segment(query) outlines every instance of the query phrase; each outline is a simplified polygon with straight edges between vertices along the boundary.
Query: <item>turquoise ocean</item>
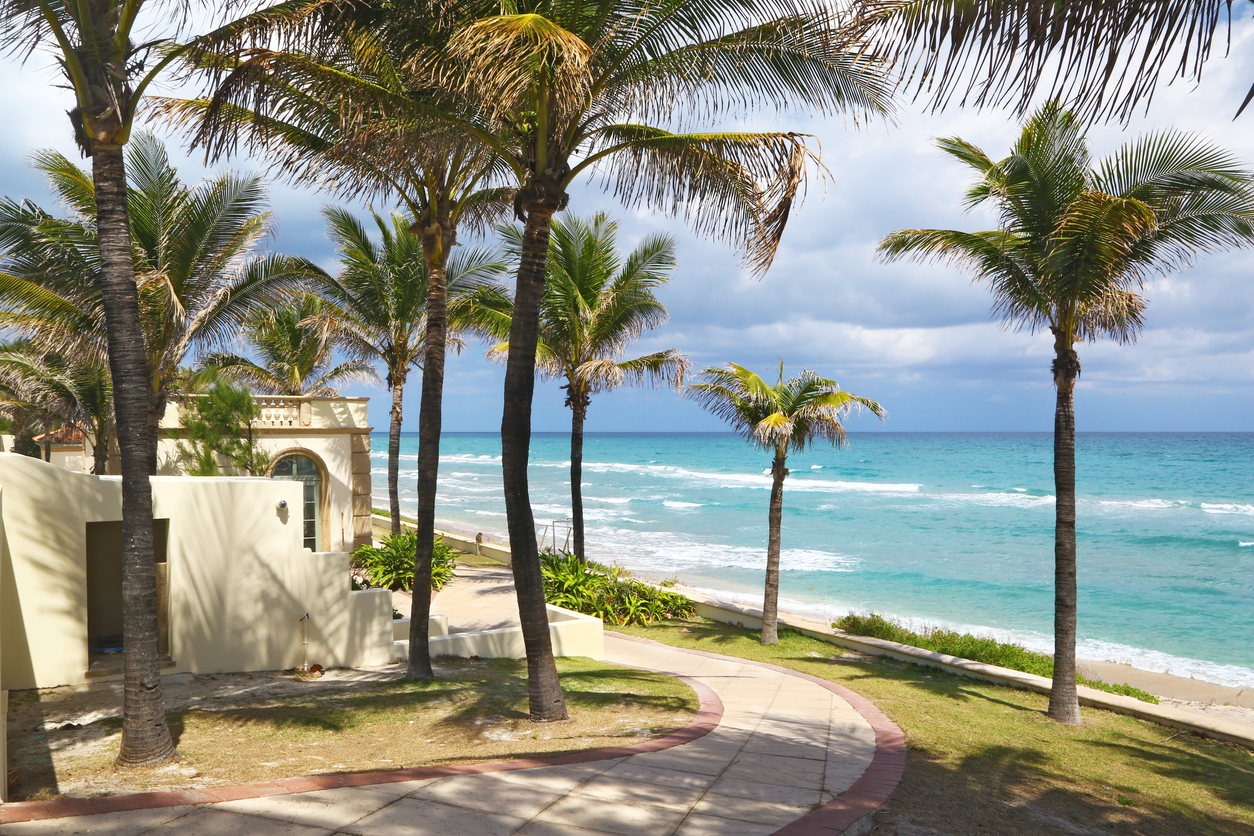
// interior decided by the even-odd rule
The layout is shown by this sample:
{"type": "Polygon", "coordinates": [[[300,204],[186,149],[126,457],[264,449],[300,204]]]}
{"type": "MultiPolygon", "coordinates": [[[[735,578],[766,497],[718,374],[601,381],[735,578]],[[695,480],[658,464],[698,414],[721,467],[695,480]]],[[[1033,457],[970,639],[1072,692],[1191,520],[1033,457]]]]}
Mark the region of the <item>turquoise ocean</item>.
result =
{"type": "MultiPolygon", "coordinates": [[[[848,448],[819,447],[790,457],[784,499],[781,600],[787,610],[827,617],[872,610],[913,624],[953,626],[1051,651],[1053,530],[1052,438],[1049,434],[852,433],[848,448]]],[[[1239,687],[1254,686],[1254,433],[1081,434],[1078,439],[1079,655],[1239,687]]],[[[760,600],[767,532],[770,457],[733,434],[649,434],[590,434],[585,441],[583,483],[589,556],[747,601],[760,600]]],[[[500,439],[496,434],[447,434],[442,441],[437,518],[451,526],[503,536],[506,528],[500,473],[500,439]]],[[[530,491],[538,526],[570,515],[569,435],[536,434],[531,445],[530,491]]],[[[401,492],[403,509],[414,511],[417,437],[407,433],[402,439],[401,492]]],[[[375,435],[372,454],[376,505],[386,507],[386,435],[375,435]]]]}

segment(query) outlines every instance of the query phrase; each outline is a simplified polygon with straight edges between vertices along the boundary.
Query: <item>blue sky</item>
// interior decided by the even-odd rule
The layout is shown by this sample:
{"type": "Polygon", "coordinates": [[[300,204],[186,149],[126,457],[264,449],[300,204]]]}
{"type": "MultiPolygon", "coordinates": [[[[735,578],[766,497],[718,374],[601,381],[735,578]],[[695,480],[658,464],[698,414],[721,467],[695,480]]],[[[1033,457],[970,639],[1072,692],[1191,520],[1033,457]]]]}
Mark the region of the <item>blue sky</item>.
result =
{"type": "MultiPolygon", "coordinates": [[[[959,199],[970,177],[933,146],[936,136],[962,136],[997,158],[1006,152],[1019,130],[1009,112],[952,109],[940,115],[906,102],[894,124],[851,125],[839,117],[822,120],[801,116],[757,123],[762,128],[814,133],[829,175],[811,182],[804,203],[794,212],[775,264],[763,280],[749,276],[729,243],[698,239],[672,218],[623,207],[601,191],[596,180],[574,187],[569,211],[583,215],[606,210],[620,221],[620,244],[628,249],[650,232],[663,230],[678,238],[679,269],[659,294],[672,319],[636,344],[640,353],[678,347],[698,367],[732,361],[766,372],[783,360],[789,372],[809,368],[839,381],[843,388],[881,401],[891,417],[882,425],[866,415],[849,420],[850,430],[935,431],[1047,431],[1052,428],[1051,341],[1048,335],[1008,332],[990,318],[988,292],[954,269],[910,264],[878,265],[872,255],[881,236],[901,227],[992,228],[996,219],[979,211],[963,214],[959,199]]],[[[1136,345],[1080,344],[1084,372],[1077,394],[1077,420],[1080,431],[1254,431],[1254,251],[1213,254],[1191,269],[1150,284],[1147,327],[1136,345]]],[[[1147,114],[1127,125],[1099,124],[1089,134],[1098,159],[1142,132],[1170,128],[1199,133],[1226,146],[1254,166],[1254,111],[1233,122],[1232,115],[1254,77],[1254,22],[1245,19],[1234,30],[1230,57],[1211,60],[1201,85],[1179,82],[1160,90],[1147,114]]],[[[49,193],[25,161],[34,148],[53,147],[77,158],[65,112],[73,105],[47,55],[36,53],[23,67],[11,59],[1,62],[0,112],[11,114],[0,147],[0,196],[32,199],[51,209],[49,193]]],[[[593,399],[588,431],[718,431],[722,425],[672,392],[624,390],[593,399]]],[[[445,398],[447,430],[493,431],[499,428],[503,368],[482,358],[482,346],[472,340],[461,355],[449,359],[445,398]]],[[[331,270],[335,261],[318,212],[328,197],[274,182],[271,196],[278,229],[271,248],[312,258],[331,270]]],[[[537,387],[533,426],[536,431],[567,431],[570,417],[556,382],[537,387]]],[[[359,387],[344,393],[370,395],[374,427],[386,430],[388,401],[383,390],[359,387]]],[[[169,140],[186,180],[203,175],[202,162],[180,153],[173,135],[169,140]]],[[[417,430],[418,374],[406,391],[407,430],[417,430]]],[[[262,171],[262,163],[244,158],[226,164],[238,170],[262,171]]]]}

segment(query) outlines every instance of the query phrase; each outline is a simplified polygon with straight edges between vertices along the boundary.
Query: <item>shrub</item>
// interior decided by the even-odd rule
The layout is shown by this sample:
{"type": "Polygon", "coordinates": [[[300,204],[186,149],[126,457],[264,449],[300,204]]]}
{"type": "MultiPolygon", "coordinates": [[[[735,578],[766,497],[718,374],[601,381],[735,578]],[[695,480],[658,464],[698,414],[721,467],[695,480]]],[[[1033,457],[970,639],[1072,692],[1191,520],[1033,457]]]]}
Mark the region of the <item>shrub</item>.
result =
{"type": "MultiPolygon", "coordinates": [[[[374,587],[410,591],[413,582],[417,536],[415,531],[406,529],[399,534],[385,537],[380,547],[365,544],[353,552],[353,563],[374,587]]],[[[432,569],[432,590],[438,591],[455,576],[456,563],[453,558],[454,551],[438,535],[434,542],[432,569]]]]}
{"type": "MultiPolygon", "coordinates": [[[[995,639],[933,628],[920,632],[911,631],[894,622],[873,613],[866,616],[850,614],[833,623],[834,627],[852,634],[878,638],[953,656],[1007,668],[1048,678],[1053,677],[1053,659],[1049,655],[1031,651],[1017,644],[997,642],[995,639]]],[[[1114,685],[1077,675],[1079,684],[1107,692],[1131,697],[1155,704],[1160,701],[1157,696],[1125,684],[1114,685]]]]}
{"type": "Polygon", "coordinates": [[[692,601],[684,596],[641,583],[618,567],[607,567],[591,562],[583,563],[573,554],[547,551],[541,555],[545,596],[548,603],[600,618],[605,624],[613,626],[635,623],[646,625],[668,618],[689,618],[695,616],[695,607],[692,601]]]}

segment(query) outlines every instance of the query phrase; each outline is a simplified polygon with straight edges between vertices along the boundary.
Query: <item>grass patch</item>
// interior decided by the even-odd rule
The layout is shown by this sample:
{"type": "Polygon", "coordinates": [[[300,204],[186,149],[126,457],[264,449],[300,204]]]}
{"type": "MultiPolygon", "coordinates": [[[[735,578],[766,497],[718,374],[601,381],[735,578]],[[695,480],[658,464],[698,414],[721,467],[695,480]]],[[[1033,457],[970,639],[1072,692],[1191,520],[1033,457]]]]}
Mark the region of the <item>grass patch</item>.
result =
{"type": "MultiPolygon", "coordinates": [[[[935,628],[919,632],[909,630],[897,623],[873,613],[866,616],[850,614],[833,623],[834,627],[852,634],[887,640],[927,650],[1049,678],[1053,676],[1053,659],[1049,655],[1031,651],[1017,644],[999,642],[990,638],[935,628]]],[[[1077,675],[1078,684],[1106,692],[1135,698],[1153,704],[1159,704],[1159,697],[1127,684],[1111,684],[1077,675]]]]}
{"type": "MultiPolygon", "coordinates": [[[[54,731],[39,740],[10,732],[15,749],[11,761],[20,770],[14,800],[243,784],[296,776],[476,762],[562,753],[634,743],[687,725],[700,704],[690,687],[673,678],[576,657],[557,660],[572,721],[538,725],[527,719],[526,663],[518,660],[472,660],[443,657],[436,660],[438,678],[427,682],[327,680],[297,683],[291,677],[232,675],[196,678],[220,684],[216,689],[197,694],[193,703],[167,712],[181,756],[179,764],[151,770],[113,771],[121,723],[115,718],[101,719],[80,728],[54,731]],[[52,762],[35,768],[37,748],[52,762]]],[[[44,713],[56,711],[58,694],[41,691],[44,713]]]]}
{"type": "Polygon", "coordinates": [[[1017,836],[1104,833],[1174,836],[1205,833],[1209,836],[1247,836],[1254,831],[1254,751],[1174,731],[1134,718],[1085,707],[1082,726],[1061,726],[1046,717],[1048,697],[849,651],[782,629],[779,645],[761,646],[756,632],[702,620],[624,627],[620,631],[670,644],[780,665],[845,685],[870,699],[906,732],[909,749],[905,779],[876,818],[876,834],[1013,834],[1017,836]]]}

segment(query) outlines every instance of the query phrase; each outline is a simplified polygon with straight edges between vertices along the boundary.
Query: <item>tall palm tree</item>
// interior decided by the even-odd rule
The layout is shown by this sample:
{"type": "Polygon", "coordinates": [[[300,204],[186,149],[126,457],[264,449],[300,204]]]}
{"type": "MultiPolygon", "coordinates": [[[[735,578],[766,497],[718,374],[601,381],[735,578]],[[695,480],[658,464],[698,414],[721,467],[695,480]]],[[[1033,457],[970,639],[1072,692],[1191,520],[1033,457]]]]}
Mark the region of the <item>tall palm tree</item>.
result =
{"type": "MultiPolygon", "coordinates": [[[[386,384],[392,395],[388,456],[388,484],[393,533],[400,533],[399,480],[399,453],[403,411],[403,393],[410,369],[422,362],[427,331],[426,303],[429,278],[421,235],[411,230],[411,220],[397,213],[387,219],[372,211],[373,224],[380,238],[378,244],[360,221],[344,209],[329,207],[324,210],[330,236],[340,254],[340,269],[336,275],[321,274],[312,285],[328,304],[323,320],[344,349],[356,359],[381,361],[386,371],[386,384]]],[[[483,287],[500,269],[490,253],[477,249],[452,257],[447,269],[449,296],[456,299],[483,287]]]]}
{"type": "Polygon", "coordinates": [[[102,475],[107,473],[108,448],[112,440],[114,424],[111,382],[107,366],[97,357],[82,352],[65,356],[40,350],[27,341],[0,346],[0,380],[3,384],[3,398],[7,405],[41,412],[60,425],[77,429],[93,448],[93,474],[102,475]]]}
{"type": "Polygon", "coordinates": [[[852,113],[856,118],[882,114],[890,109],[890,87],[875,56],[865,47],[863,28],[825,6],[791,0],[751,0],[737,3],[669,0],[654,4],[605,0],[592,6],[555,0],[524,0],[464,24],[427,63],[436,78],[482,106],[478,113],[454,121],[499,154],[518,186],[513,209],[523,228],[507,360],[502,421],[502,468],[511,553],[528,664],[530,716],[543,721],[565,719],[566,710],[552,655],[527,475],[539,319],[552,217],[567,205],[569,184],[595,171],[627,206],[645,205],[683,217],[695,230],[744,244],[748,263],[760,273],[768,268],[812,158],[802,135],[793,132],[683,131],[685,125],[707,123],[712,115],[798,107],[852,113]]]}
{"type": "Polygon", "coordinates": [[[1194,136],[1172,132],[1149,135],[1122,147],[1094,168],[1079,119],[1055,103],[1032,114],[1007,158],[995,162],[976,146],[957,138],[941,139],[938,147],[975,171],[977,179],[964,198],[969,208],[991,201],[1000,214],[1000,229],[976,232],[929,229],[900,230],[884,238],[878,250],[884,259],[941,260],[967,269],[994,293],[994,311],[1008,326],[1052,333],[1055,355],[1051,370],[1057,395],[1054,426],[1055,526],[1055,654],[1049,716],[1062,723],[1080,723],[1075,676],[1077,590],[1074,390],[1081,371],[1075,343],[1107,336],[1122,344],[1134,341],[1142,327],[1146,301],[1138,292],[1148,276],[1169,274],[1190,264],[1199,253],[1254,244],[1254,179],[1231,154],[1194,136]]]}
{"type": "Polygon", "coordinates": [[[333,386],[354,382],[381,382],[372,365],[360,360],[351,360],[332,366],[332,357],[335,346],[331,332],[318,324],[324,312],[324,303],[315,295],[303,293],[278,307],[258,310],[244,322],[244,340],[257,356],[260,362],[238,355],[221,352],[209,354],[204,359],[206,366],[211,367],[223,378],[246,385],[256,392],[264,394],[298,396],[308,395],[339,397],[333,386]]]}
{"type": "MultiPolygon", "coordinates": [[[[584,426],[592,395],[627,385],[681,385],[689,362],[674,348],[631,359],[621,359],[630,344],[645,331],[658,327],[669,317],[653,290],[668,281],[675,268],[674,239],[664,235],[648,236],[622,261],[616,247],[618,227],[602,212],[589,221],[574,217],[554,221],[549,246],[545,289],[540,312],[537,364],[541,377],[565,380],[566,404],[572,411],[571,480],[574,553],[585,561],[585,530],[581,488],[584,426]]],[[[477,313],[489,334],[508,336],[513,311],[512,301],[505,297],[503,307],[486,300],[477,313]]],[[[500,228],[513,261],[521,255],[522,237],[515,226],[500,228]]],[[[504,361],[509,350],[508,340],[491,347],[489,356],[504,361]]]]}
{"type": "MultiPolygon", "coordinates": [[[[1199,80],[1226,19],[1229,38],[1233,16],[1233,0],[1054,0],[1048,3],[1037,0],[855,0],[854,13],[861,21],[874,23],[872,42],[879,54],[895,56],[902,75],[919,93],[928,95],[938,109],[954,99],[979,106],[1012,105],[1021,113],[1043,94],[1064,99],[1083,118],[1111,116],[1126,120],[1141,103],[1148,107],[1161,78],[1199,80]]],[[[1238,116],[1254,98],[1253,85],[1237,110],[1238,116]]]]}
{"type": "Polygon", "coordinates": [[[760,640],[762,644],[778,644],[778,593],[784,480],[788,474],[786,463],[789,450],[800,452],[817,440],[825,440],[840,448],[847,444],[847,437],[841,421],[850,411],[866,408],[882,420],[887,414],[877,402],[840,390],[837,383],[806,369],[796,377],[785,380],[782,361],[778,381],[773,387],[747,368],[731,363],[724,367],[709,367],[701,372],[701,381],[688,386],[685,393],[757,446],[772,453],[772,485],[768,516],[767,566],[760,640]]]}
{"type": "MultiPolygon", "coordinates": [[[[181,182],[162,144],[150,134],[140,134],[126,149],[131,250],[138,291],[145,361],[147,472],[157,472],[157,428],[182,377],[181,367],[193,352],[213,350],[232,341],[245,322],[298,288],[318,269],[305,259],[261,252],[273,228],[261,179],[226,174],[191,187],[181,182]]],[[[0,322],[36,339],[106,356],[107,328],[103,312],[102,263],[97,254],[98,210],[91,178],[68,159],[56,152],[39,152],[34,161],[71,215],[60,220],[31,203],[0,202],[0,244],[9,263],[8,275],[0,278],[0,322]]]]}
{"type": "Polygon", "coordinates": [[[135,116],[147,87],[177,55],[177,49],[153,60],[164,41],[155,38],[136,44],[131,40],[137,29],[152,37],[142,13],[147,10],[178,17],[179,4],[149,0],[95,0],[79,3],[56,3],[49,0],[0,0],[0,48],[28,56],[41,46],[52,52],[76,101],[69,114],[78,148],[92,159],[91,179],[97,215],[100,304],[106,329],[122,475],[123,519],[123,609],[124,665],[123,731],[118,766],[151,766],[172,760],[177,753],[165,719],[159,665],[156,572],[152,534],[152,501],[149,477],[152,450],[147,415],[150,406],[143,327],[132,259],[124,148],[131,136],[135,116]]]}
{"type": "MultiPolygon", "coordinates": [[[[420,81],[408,68],[415,56],[443,46],[452,24],[470,11],[453,12],[454,3],[442,3],[437,15],[421,4],[403,9],[390,4],[294,2],[281,15],[268,11],[202,40],[192,63],[210,72],[212,95],[202,99],[163,101],[164,112],[194,131],[193,144],[203,144],[213,157],[227,151],[241,138],[266,151],[289,179],[326,188],[341,196],[385,198],[399,201],[414,219],[411,230],[420,236],[427,273],[419,435],[414,589],[429,587],[433,552],[444,370],[449,334],[448,266],[459,232],[477,232],[497,221],[509,207],[514,190],[502,187],[500,159],[474,137],[431,118],[432,110],[456,115],[474,109],[448,91],[420,81]]],[[[412,678],[433,676],[428,648],[427,599],[414,601],[407,674],[412,678]]],[[[393,529],[400,530],[399,508],[393,508],[393,529]]]]}

